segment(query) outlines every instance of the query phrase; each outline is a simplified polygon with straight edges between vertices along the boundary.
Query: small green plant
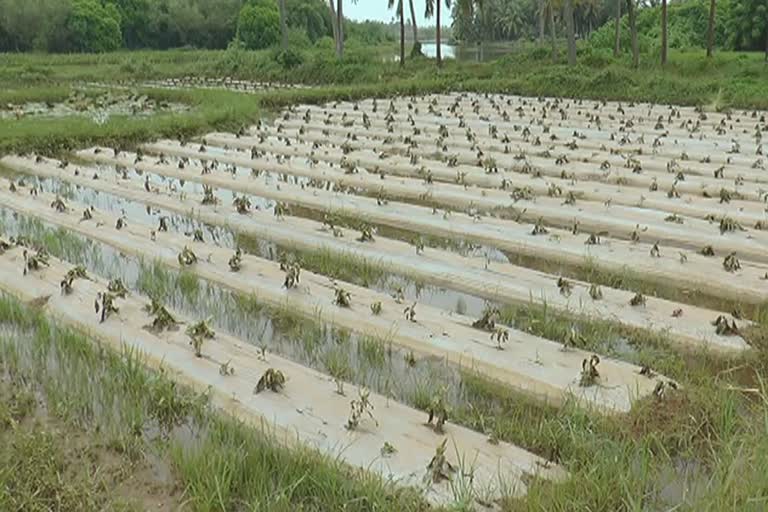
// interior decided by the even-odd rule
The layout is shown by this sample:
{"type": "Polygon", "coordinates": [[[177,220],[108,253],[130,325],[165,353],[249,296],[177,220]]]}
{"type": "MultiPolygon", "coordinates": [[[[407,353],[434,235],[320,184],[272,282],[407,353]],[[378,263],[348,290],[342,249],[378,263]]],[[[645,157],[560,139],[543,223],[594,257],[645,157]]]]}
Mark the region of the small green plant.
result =
{"type": "Polygon", "coordinates": [[[360,387],[358,399],[351,400],[350,405],[350,416],[347,421],[346,426],[347,430],[355,430],[357,429],[365,414],[367,414],[377,427],[378,423],[373,414],[374,407],[370,401],[370,390],[360,387]]]}
{"type": "Polygon", "coordinates": [[[144,309],[148,312],[149,315],[154,317],[152,323],[149,327],[152,331],[159,332],[175,329],[178,324],[177,320],[173,317],[159,300],[152,298],[150,304],[146,305],[144,309]]]}
{"type": "Polygon", "coordinates": [[[227,361],[223,363],[222,363],[219,368],[219,373],[220,375],[225,377],[234,375],[235,371],[234,367],[231,365],[231,361],[227,361]]]}
{"type": "Polygon", "coordinates": [[[588,292],[590,296],[593,300],[600,300],[603,298],[603,294],[601,289],[599,285],[593,283],[593,284],[590,285],[589,292],[588,292]]]}
{"type": "Polygon", "coordinates": [[[428,415],[427,425],[431,427],[437,434],[443,434],[443,427],[449,416],[449,411],[444,398],[445,391],[443,391],[434,395],[427,409],[428,415]]]}
{"type": "Polygon", "coordinates": [[[114,279],[108,282],[107,291],[120,298],[125,298],[128,292],[121,280],[122,279],[114,279]]]}
{"type": "Polygon", "coordinates": [[[393,455],[397,452],[397,450],[393,445],[388,442],[385,441],[380,451],[382,457],[389,457],[393,455]]]}
{"type": "Polygon", "coordinates": [[[446,438],[437,446],[435,454],[427,465],[427,475],[425,476],[425,480],[437,484],[444,480],[450,480],[453,472],[455,472],[455,468],[449,463],[446,456],[447,438],[446,438]]]}
{"type": "Polygon", "coordinates": [[[377,316],[381,314],[382,310],[382,305],[381,301],[377,301],[370,306],[372,314],[377,316]]]}
{"type": "Polygon", "coordinates": [[[279,370],[272,368],[268,368],[260,378],[255,388],[254,393],[258,394],[267,389],[273,392],[278,393],[284,388],[286,381],[285,375],[279,370]]]}
{"type": "Polygon", "coordinates": [[[213,339],[215,336],[215,332],[208,325],[207,320],[202,320],[190,326],[186,329],[186,334],[191,337],[197,337],[205,339],[213,339]]]}
{"type": "Polygon", "coordinates": [[[646,304],[646,298],[642,293],[638,292],[630,299],[629,304],[634,307],[643,306],[647,305],[646,304]]]}
{"type": "Polygon", "coordinates": [[[277,201],[274,208],[274,215],[278,220],[282,220],[285,216],[290,214],[290,210],[286,204],[280,201],[277,201]]]}

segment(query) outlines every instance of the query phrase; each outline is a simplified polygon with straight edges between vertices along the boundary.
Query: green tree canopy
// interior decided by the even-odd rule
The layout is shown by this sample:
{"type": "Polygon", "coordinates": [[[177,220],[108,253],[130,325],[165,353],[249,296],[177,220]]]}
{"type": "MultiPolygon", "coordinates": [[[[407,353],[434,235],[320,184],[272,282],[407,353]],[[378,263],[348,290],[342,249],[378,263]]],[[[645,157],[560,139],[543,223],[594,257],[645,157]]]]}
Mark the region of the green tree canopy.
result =
{"type": "Polygon", "coordinates": [[[119,12],[114,4],[102,4],[96,0],[73,0],[71,10],[66,21],[66,26],[69,33],[70,42],[69,47],[75,51],[88,52],[101,52],[114,51],[122,46],[121,22],[119,12]]]}
{"type": "Polygon", "coordinates": [[[270,6],[268,2],[260,1],[258,3],[245,5],[241,10],[238,18],[237,29],[237,35],[240,42],[248,49],[263,49],[278,43],[280,36],[280,17],[276,5],[270,6]]]}

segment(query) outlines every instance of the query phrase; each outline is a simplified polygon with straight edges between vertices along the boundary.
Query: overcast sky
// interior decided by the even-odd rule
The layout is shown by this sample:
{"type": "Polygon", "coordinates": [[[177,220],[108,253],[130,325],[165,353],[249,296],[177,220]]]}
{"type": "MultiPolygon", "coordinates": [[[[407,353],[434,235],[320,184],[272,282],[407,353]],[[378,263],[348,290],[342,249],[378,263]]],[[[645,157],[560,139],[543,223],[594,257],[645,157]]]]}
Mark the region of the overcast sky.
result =
{"type": "MultiPolygon", "coordinates": [[[[366,20],[373,20],[387,22],[392,20],[396,13],[394,9],[391,10],[387,9],[387,0],[358,0],[356,4],[349,0],[344,1],[344,12],[345,16],[352,19],[361,21],[366,20]]],[[[414,6],[416,11],[417,23],[421,26],[434,25],[434,19],[426,21],[424,15],[424,0],[414,0],[414,6]]],[[[445,8],[441,11],[442,25],[450,25],[450,10],[445,8]]],[[[410,12],[408,3],[406,3],[406,19],[410,19],[410,12]]]]}

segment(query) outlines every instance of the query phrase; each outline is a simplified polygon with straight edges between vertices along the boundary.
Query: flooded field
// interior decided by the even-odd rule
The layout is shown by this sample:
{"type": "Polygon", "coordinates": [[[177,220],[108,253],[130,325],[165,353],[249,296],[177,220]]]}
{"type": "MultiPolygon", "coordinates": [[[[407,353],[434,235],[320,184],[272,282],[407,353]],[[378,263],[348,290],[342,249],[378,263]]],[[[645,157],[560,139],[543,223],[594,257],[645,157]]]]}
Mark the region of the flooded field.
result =
{"type": "MultiPolygon", "coordinates": [[[[103,147],[80,149],[65,159],[21,154],[0,159],[8,171],[0,180],[0,225],[7,243],[0,255],[1,290],[28,301],[48,294],[44,309],[65,324],[91,328],[108,345],[128,344],[172,368],[195,388],[211,388],[220,405],[240,416],[270,421],[306,445],[418,492],[432,504],[495,507],[536,499],[543,486],[574,485],[591,462],[561,430],[572,421],[594,423],[589,428],[613,441],[676,425],[675,408],[688,412],[692,391],[712,384],[711,393],[760,388],[759,380],[719,386],[720,375],[734,373],[761,343],[768,279],[768,234],[762,134],[768,127],[764,111],[710,112],[684,107],[493,95],[449,94],[290,107],[274,119],[234,133],[211,133],[192,141],[159,140],[132,150],[103,147]],[[159,311],[179,320],[177,330],[153,330],[159,311]],[[690,366],[718,374],[684,381],[690,366]],[[202,325],[217,333],[205,341],[187,327],[202,325]],[[106,296],[119,307],[107,317],[98,318],[106,296]],[[115,296],[106,283],[119,279],[129,295],[115,296]],[[80,264],[90,278],[66,278],[80,264]]],[[[680,451],[647,469],[627,455],[626,475],[646,471],[644,510],[685,507],[706,495],[704,480],[717,474],[705,456],[680,451]]],[[[66,105],[75,113],[101,108],[153,110],[174,107],[148,104],[146,98],[112,95],[66,105]]],[[[182,79],[156,85],[257,89],[264,84],[182,79]]],[[[751,413],[746,403],[729,420],[751,413]]]]}

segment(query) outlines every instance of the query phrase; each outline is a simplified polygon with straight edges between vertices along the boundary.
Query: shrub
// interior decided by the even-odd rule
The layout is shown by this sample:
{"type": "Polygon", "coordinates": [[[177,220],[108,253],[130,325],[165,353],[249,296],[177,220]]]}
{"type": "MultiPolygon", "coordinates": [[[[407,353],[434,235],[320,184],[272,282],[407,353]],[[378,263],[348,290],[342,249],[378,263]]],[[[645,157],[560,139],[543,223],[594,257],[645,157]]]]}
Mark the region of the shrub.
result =
{"type": "Polygon", "coordinates": [[[244,6],[241,10],[238,18],[237,31],[237,36],[240,42],[248,49],[263,49],[278,43],[280,36],[280,19],[278,11],[276,7],[272,8],[264,4],[253,5],[249,4],[244,6]]]}

